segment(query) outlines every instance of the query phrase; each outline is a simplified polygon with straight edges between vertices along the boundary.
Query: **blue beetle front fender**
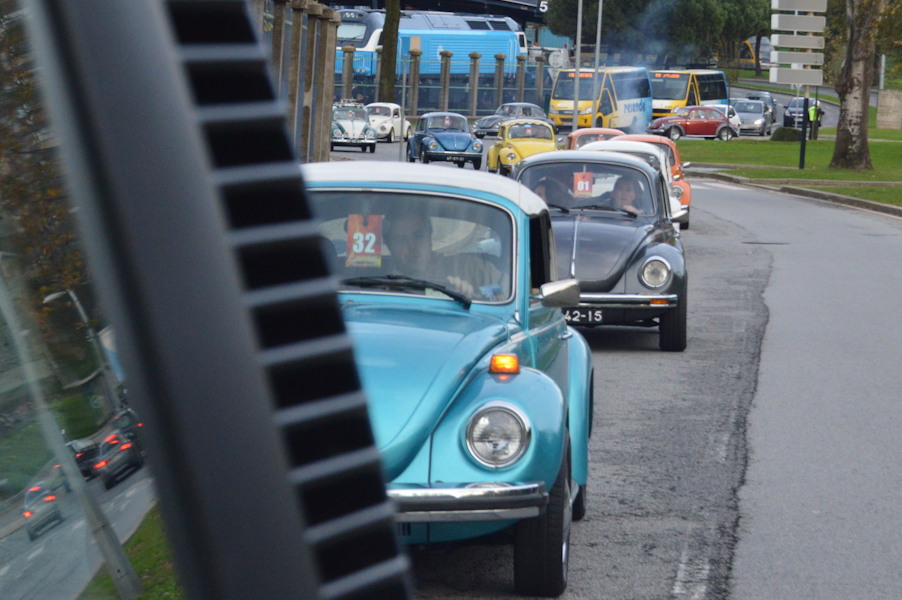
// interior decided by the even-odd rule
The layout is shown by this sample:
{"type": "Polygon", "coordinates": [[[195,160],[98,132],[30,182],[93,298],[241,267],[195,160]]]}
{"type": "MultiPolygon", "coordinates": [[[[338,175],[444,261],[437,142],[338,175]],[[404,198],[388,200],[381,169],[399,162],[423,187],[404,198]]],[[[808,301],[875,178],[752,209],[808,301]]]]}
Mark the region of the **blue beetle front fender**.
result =
{"type": "Polygon", "coordinates": [[[430,481],[431,485],[489,482],[521,483],[525,482],[544,481],[548,490],[552,488],[560,468],[564,450],[563,432],[566,421],[566,403],[559,386],[544,373],[530,368],[521,368],[521,373],[514,375],[496,375],[484,371],[473,378],[462,392],[433,433],[430,469],[430,481]],[[505,402],[519,409],[527,418],[531,429],[529,445],[521,458],[509,466],[494,468],[481,464],[471,455],[466,442],[466,430],[471,417],[487,403],[495,401],[505,402]]]}
{"type": "Polygon", "coordinates": [[[568,340],[569,364],[569,382],[568,391],[569,413],[568,417],[571,446],[571,477],[580,485],[585,485],[588,477],[588,439],[591,434],[594,409],[592,394],[592,373],[591,350],[583,337],[572,328],[567,328],[572,334],[568,340]]]}

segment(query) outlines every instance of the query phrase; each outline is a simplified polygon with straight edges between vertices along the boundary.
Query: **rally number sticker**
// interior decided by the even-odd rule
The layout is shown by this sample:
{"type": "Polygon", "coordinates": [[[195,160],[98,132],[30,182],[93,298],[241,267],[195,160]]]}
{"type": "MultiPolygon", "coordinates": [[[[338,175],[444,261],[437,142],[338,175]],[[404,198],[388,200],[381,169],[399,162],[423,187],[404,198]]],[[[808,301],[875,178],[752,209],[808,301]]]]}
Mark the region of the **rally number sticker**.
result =
{"type": "Polygon", "coordinates": [[[347,239],[347,250],[346,267],[381,267],[382,249],[382,215],[372,215],[366,216],[358,214],[353,214],[348,216],[347,239]]]}
{"type": "Polygon", "coordinates": [[[576,198],[593,197],[593,182],[594,174],[591,172],[585,172],[583,173],[574,173],[573,192],[573,196],[576,198]]]}

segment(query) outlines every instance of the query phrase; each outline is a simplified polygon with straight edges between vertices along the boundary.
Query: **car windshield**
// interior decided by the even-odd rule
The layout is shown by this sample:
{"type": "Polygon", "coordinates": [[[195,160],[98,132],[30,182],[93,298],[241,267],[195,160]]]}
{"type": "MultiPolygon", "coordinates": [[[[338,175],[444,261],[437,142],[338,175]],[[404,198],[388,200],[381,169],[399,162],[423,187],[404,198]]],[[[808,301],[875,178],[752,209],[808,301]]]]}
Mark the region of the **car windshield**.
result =
{"type": "Polygon", "coordinates": [[[439,129],[469,132],[469,127],[467,121],[463,117],[455,115],[443,115],[430,117],[427,121],[426,128],[435,130],[439,129]]]}
{"type": "Polygon", "coordinates": [[[764,105],[759,101],[749,101],[745,102],[737,102],[734,107],[737,112],[745,113],[749,113],[762,114],[764,111],[764,105]]]}
{"type": "Polygon", "coordinates": [[[511,215],[500,208],[479,202],[395,191],[372,192],[366,191],[334,192],[313,190],[308,193],[316,214],[321,221],[320,230],[332,251],[326,252],[332,271],[341,279],[341,291],[410,294],[442,298],[449,298],[442,288],[458,293],[475,302],[507,302],[512,296],[513,228],[511,215]]]}
{"type": "MultiPolygon", "coordinates": [[[[552,99],[559,100],[573,100],[574,96],[575,83],[575,76],[573,71],[560,73],[554,88],[552,99]]],[[[592,100],[595,88],[595,84],[591,73],[581,73],[580,81],[579,100],[592,100]]],[[[600,77],[596,78],[600,81],[600,77]]]]}
{"type": "Polygon", "coordinates": [[[578,149],[587,144],[598,141],[605,141],[617,137],[618,134],[588,133],[575,137],[574,148],[578,149]]]}
{"type": "Polygon", "coordinates": [[[512,125],[508,131],[508,139],[531,139],[552,140],[554,136],[551,128],[543,125],[523,124],[525,125],[512,125]]]}
{"type": "Polygon", "coordinates": [[[365,108],[351,107],[336,107],[333,111],[333,120],[367,120],[367,112],[365,108]]]}
{"type": "Polygon", "coordinates": [[[804,104],[804,98],[801,98],[798,97],[791,99],[788,106],[790,108],[803,108],[804,104]]]}
{"type": "Polygon", "coordinates": [[[655,73],[651,74],[652,94],[653,99],[660,100],[682,100],[686,98],[690,75],[685,73],[655,73]]]}
{"type": "Polygon", "coordinates": [[[675,112],[675,116],[680,117],[688,117],[690,113],[690,109],[688,108],[680,108],[675,112]]]}
{"type": "Polygon", "coordinates": [[[569,209],[579,209],[583,207],[591,207],[601,210],[607,209],[612,213],[626,212],[641,216],[653,216],[656,211],[648,179],[642,172],[632,167],[601,162],[563,161],[559,162],[544,162],[524,168],[518,180],[549,203],[569,209]]]}
{"type": "Polygon", "coordinates": [[[382,116],[391,116],[391,108],[384,106],[372,106],[367,108],[367,112],[371,115],[382,116]]]}
{"type": "Polygon", "coordinates": [[[366,33],[367,28],[365,24],[350,22],[339,25],[337,32],[337,40],[350,42],[353,41],[363,41],[366,33]]]}

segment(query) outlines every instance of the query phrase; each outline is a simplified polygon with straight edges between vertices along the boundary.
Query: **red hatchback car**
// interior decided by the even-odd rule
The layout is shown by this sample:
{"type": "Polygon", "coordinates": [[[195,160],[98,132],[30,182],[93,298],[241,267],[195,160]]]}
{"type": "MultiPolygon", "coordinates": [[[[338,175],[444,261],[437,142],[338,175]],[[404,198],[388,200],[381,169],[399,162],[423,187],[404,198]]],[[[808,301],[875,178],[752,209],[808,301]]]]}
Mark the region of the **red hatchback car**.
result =
{"type": "Polygon", "coordinates": [[[674,116],[658,118],[652,121],[648,128],[649,133],[668,136],[671,140],[677,140],[684,136],[701,137],[712,139],[716,138],[724,141],[728,141],[737,135],[730,125],[726,116],[717,109],[703,106],[690,106],[678,110],[674,116]]]}

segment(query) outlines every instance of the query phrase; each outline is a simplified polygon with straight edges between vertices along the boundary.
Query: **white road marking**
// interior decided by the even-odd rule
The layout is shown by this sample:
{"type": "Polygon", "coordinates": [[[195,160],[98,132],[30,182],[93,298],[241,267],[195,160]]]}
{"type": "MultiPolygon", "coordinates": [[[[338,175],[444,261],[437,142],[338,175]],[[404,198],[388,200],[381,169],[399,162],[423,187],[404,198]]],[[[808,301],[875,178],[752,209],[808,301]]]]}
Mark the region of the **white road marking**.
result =
{"type": "Polygon", "coordinates": [[[80,520],[74,524],[72,528],[73,530],[77,530],[85,525],[85,521],[84,520],[80,520]]]}
{"type": "Polygon", "coordinates": [[[749,191],[749,189],[744,187],[736,186],[728,184],[716,182],[710,182],[706,185],[712,186],[716,188],[728,190],[733,191],[749,191]]]}
{"type": "Polygon", "coordinates": [[[30,561],[40,554],[44,551],[44,545],[42,545],[36,550],[28,556],[26,560],[30,561]]]}
{"type": "Polygon", "coordinates": [[[0,577],[2,577],[7,573],[11,566],[11,565],[8,564],[0,570],[0,577]]]}
{"type": "Polygon", "coordinates": [[[126,498],[129,498],[135,494],[138,490],[137,491],[138,486],[134,486],[126,492],[125,495],[126,498]]]}
{"type": "Polygon", "coordinates": [[[710,565],[707,560],[701,561],[692,561],[689,556],[688,541],[683,548],[675,582],[671,592],[675,596],[687,596],[692,600],[702,600],[705,596],[710,569],[710,565]]]}

